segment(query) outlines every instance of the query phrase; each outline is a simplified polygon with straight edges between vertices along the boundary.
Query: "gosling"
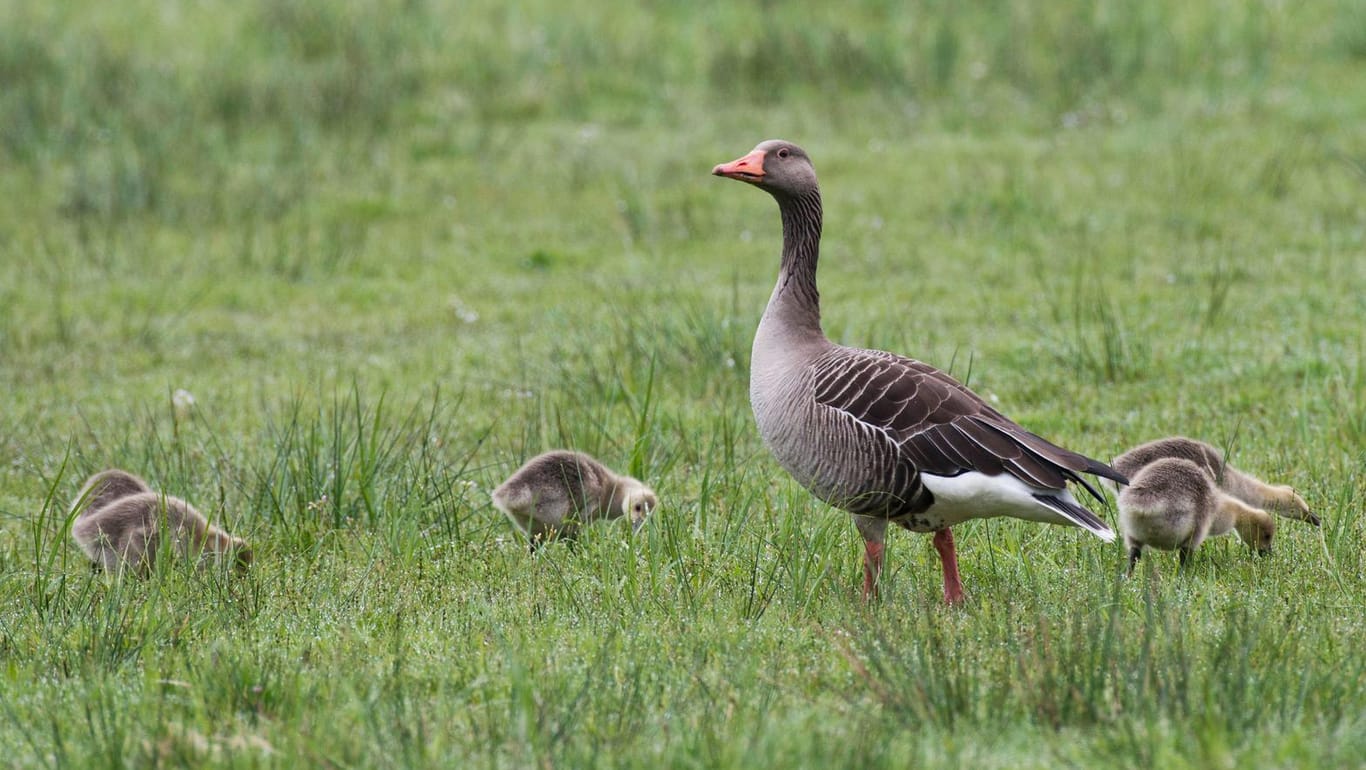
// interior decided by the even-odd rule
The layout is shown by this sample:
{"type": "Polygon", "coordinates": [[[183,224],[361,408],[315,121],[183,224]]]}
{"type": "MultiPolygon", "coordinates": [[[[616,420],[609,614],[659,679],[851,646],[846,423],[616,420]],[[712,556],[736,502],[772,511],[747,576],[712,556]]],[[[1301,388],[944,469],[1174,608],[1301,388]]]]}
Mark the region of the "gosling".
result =
{"type": "Polygon", "coordinates": [[[635,478],[618,475],[587,454],[564,450],[556,450],[539,455],[526,463],[492,493],[492,501],[528,539],[530,550],[533,554],[542,543],[560,537],[571,540],[577,537],[579,527],[600,519],[630,518],[633,531],[638,531],[659,502],[651,489],[635,478]]]}
{"type": "Polygon", "coordinates": [[[1179,436],[1152,441],[1134,448],[1115,459],[1111,465],[1122,474],[1132,479],[1141,468],[1161,458],[1180,458],[1188,460],[1203,469],[1220,490],[1255,508],[1265,509],[1284,517],[1307,522],[1317,527],[1321,524],[1319,517],[1313,513],[1304,499],[1289,486],[1268,484],[1229,465],[1220,450],[1204,442],[1179,436]]]}
{"type": "Polygon", "coordinates": [[[72,526],[72,536],[94,565],[112,573],[127,571],[142,577],[149,574],[165,537],[169,539],[169,548],[179,556],[202,565],[229,562],[240,572],[251,566],[253,554],[249,544],[213,525],[191,505],[182,499],[157,493],[138,477],[120,470],[106,470],[87,480],[71,509],[78,514],[72,526]]]}
{"type": "Polygon", "coordinates": [[[149,484],[138,476],[119,469],[108,469],[91,476],[81,488],[68,511],[68,515],[74,514],[83,515],[104,507],[119,498],[140,493],[153,491],[149,484]]]}
{"type": "Polygon", "coordinates": [[[1163,457],[1143,466],[1131,478],[1130,483],[1118,496],[1119,524],[1129,553],[1128,574],[1132,574],[1144,546],[1167,550],[1178,550],[1181,565],[1185,565],[1193,552],[1206,538],[1235,531],[1243,542],[1260,554],[1269,554],[1276,527],[1275,520],[1267,511],[1253,507],[1219,489],[1204,467],[1186,458],[1163,457]]]}

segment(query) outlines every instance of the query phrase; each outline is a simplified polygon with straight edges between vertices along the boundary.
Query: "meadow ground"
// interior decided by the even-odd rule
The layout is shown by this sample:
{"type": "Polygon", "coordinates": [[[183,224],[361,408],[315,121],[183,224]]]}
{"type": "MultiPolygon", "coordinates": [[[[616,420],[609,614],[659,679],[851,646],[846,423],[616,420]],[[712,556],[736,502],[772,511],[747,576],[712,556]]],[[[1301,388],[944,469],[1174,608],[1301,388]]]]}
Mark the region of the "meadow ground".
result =
{"type": "Polygon", "coordinates": [[[1366,765],[1366,54],[1366,12],[1360,2],[1050,2],[790,4],[256,0],[237,3],[22,2],[0,5],[0,703],[0,755],[15,767],[1341,767],[1366,765]],[[1241,468],[1298,488],[1325,521],[1321,530],[1286,522],[1271,557],[1255,559],[1229,537],[1206,544],[1183,574],[1172,554],[1154,554],[1126,581],[1123,552],[1076,531],[996,520],[957,530],[969,603],[942,608],[937,561],[926,537],[892,534],[882,603],[859,601],[861,547],[847,518],[816,503],[776,467],[759,443],[747,408],[748,343],[776,273],[779,219],[768,197],[707,172],[774,135],[804,144],[820,170],[827,208],[822,284],[828,334],[840,342],[896,349],[951,370],[1034,431],[1099,457],[1177,431],[1224,445],[1241,468]],[[94,576],[66,536],[65,504],[89,472],[121,465],[190,500],[257,546],[258,564],[240,581],[163,564],[147,582],[94,576]],[[639,538],[609,524],[531,559],[486,494],[531,453],[574,445],[652,483],[666,502],[639,538]]]}

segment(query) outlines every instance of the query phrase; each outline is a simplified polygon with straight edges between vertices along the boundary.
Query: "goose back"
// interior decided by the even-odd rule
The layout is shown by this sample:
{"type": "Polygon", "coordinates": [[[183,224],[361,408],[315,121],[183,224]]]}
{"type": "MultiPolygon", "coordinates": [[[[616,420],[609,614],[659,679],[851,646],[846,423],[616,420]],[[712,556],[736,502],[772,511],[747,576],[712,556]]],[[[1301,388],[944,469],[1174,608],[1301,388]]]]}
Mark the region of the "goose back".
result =
{"type": "Polygon", "coordinates": [[[249,566],[253,560],[252,550],[246,542],[209,523],[205,516],[184,500],[152,491],[123,496],[77,519],[72,528],[72,536],[91,560],[111,573],[126,569],[145,576],[152,567],[158,550],[168,539],[178,557],[199,560],[204,564],[227,557],[239,571],[249,566]]]}
{"type": "Polygon", "coordinates": [[[1160,459],[1169,458],[1185,459],[1205,471],[1216,484],[1223,484],[1227,466],[1222,452],[1213,446],[1204,442],[1179,436],[1173,436],[1144,443],[1122,454],[1111,463],[1113,467],[1126,476],[1133,477],[1144,467],[1160,459]]]}
{"type": "Polygon", "coordinates": [[[88,515],[123,497],[151,491],[151,487],[140,477],[120,469],[107,469],[89,477],[71,503],[69,512],[76,512],[78,517],[88,515]]]}

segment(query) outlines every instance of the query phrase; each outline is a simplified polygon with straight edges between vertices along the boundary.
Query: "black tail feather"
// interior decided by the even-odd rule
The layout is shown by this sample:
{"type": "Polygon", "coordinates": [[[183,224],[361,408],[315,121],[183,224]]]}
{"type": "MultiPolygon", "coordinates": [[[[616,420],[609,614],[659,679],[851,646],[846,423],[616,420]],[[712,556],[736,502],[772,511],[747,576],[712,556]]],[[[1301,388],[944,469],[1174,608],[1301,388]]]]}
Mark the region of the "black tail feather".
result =
{"type": "Polygon", "coordinates": [[[1035,499],[1046,505],[1077,525],[1091,532],[1106,542],[1112,542],[1116,536],[1114,531],[1102,520],[1091,511],[1077,504],[1052,495],[1042,494],[1033,494],[1035,499]]]}

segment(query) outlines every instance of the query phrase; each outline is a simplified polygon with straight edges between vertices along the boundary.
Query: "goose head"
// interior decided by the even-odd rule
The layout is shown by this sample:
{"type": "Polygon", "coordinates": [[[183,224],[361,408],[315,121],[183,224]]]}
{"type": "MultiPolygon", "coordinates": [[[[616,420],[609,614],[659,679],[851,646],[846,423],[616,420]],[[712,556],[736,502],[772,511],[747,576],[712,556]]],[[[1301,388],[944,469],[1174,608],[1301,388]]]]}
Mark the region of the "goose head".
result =
{"type": "Polygon", "coordinates": [[[252,549],[245,541],[240,538],[235,537],[232,539],[233,547],[231,551],[233,558],[233,567],[239,574],[247,572],[254,561],[254,554],[252,549]]]}
{"type": "Polygon", "coordinates": [[[1275,487],[1282,497],[1271,506],[1272,511],[1284,517],[1304,521],[1316,527],[1322,526],[1320,518],[1312,512],[1308,504],[1292,487],[1286,486],[1275,487]]]}
{"type": "Polygon", "coordinates": [[[658,505],[657,497],[651,489],[640,484],[631,489],[622,497],[621,508],[621,514],[630,518],[633,533],[639,531],[648,517],[658,505]]]}
{"type": "Polygon", "coordinates": [[[775,195],[795,197],[817,190],[817,180],[813,164],[804,150],[796,145],[782,140],[767,140],[759,144],[749,153],[733,161],[714,166],[712,174],[750,183],[775,195]]]}
{"type": "Polygon", "coordinates": [[[1238,523],[1235,528],[1240,538],[1247,545],[1259,555],[1263,556],[1270,555],[1276,528],[1275,520],[1263,513],[1261,519],[1248,518],[1238,523]]]}

